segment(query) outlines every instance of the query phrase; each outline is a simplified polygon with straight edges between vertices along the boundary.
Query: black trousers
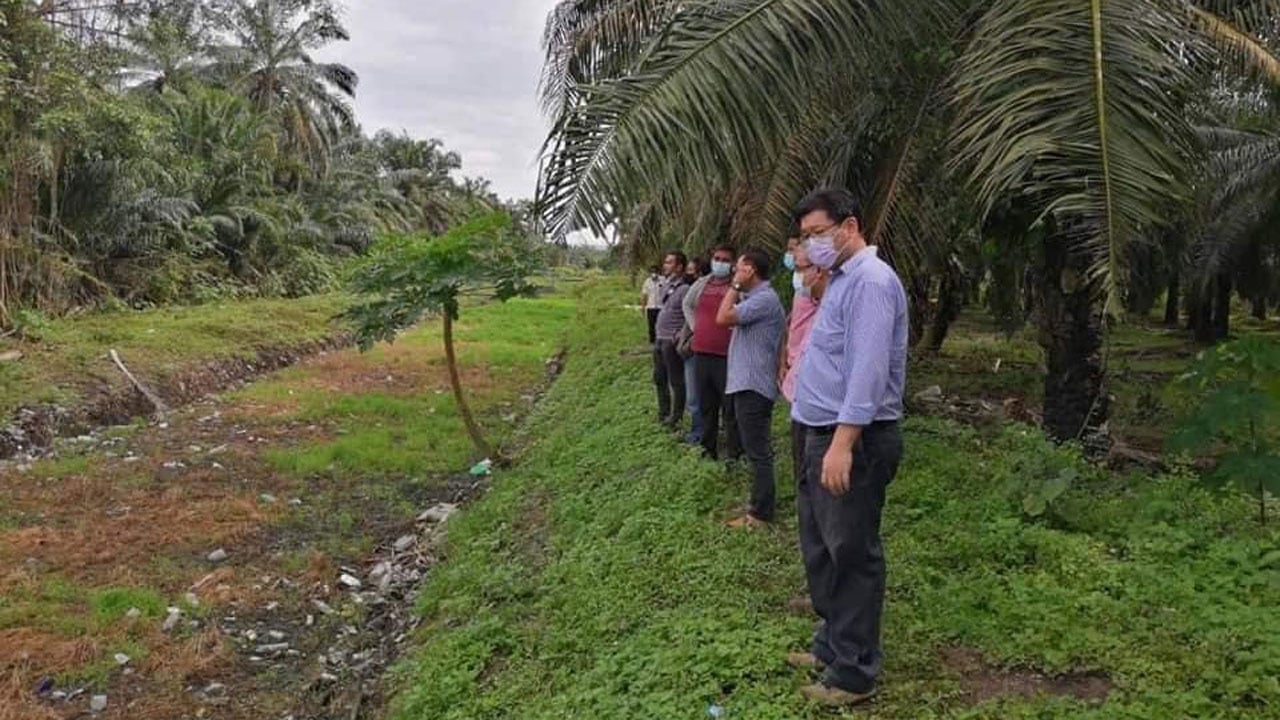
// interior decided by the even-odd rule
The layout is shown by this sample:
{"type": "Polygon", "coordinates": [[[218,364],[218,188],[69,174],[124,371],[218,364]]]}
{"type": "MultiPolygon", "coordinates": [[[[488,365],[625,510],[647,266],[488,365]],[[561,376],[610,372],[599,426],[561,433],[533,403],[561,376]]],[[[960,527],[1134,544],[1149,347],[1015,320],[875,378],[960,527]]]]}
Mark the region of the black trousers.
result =
{"type": "Polygon", "coordinates": [[[727,358],[719,356],[699,353],[695,357],[695,373],[702,426],[702,445],[708,458],[718,459],[719,437],[721,413],[723,409],[726,436],[726,458],[735,459],[741,455],[741,444],[737,429],[733,405],[726,400],[727,358]]]}
{"type": "Polygon", "coordinates": [[[654,371],[653,378],[657,394],[660,419],[675,426],[682,418],[686,404],[686,390],[684,370],[684,360],[679,354],[674,340],[658,339],[653,354],[654,371]]]}
{"type": "Polygon", "coordinates": [[[821,486],[822,463],[833,437],[829,431],[808,429],[805,436],[804,469],[797,493],[801,547],[813,608],[823,620],[813,639],[812,652],[827,666],[824,683],[851,692],[865,692],[874,687],[882,666],[881,626],[886,570],[880,531],[881,516],[887,487],[896,474],[903,452],[902,436],[896,421],[866,426],[854,454],[850,492],[840,497],[834,496],[821,486]]]}
{"type": "Polygon", "coordinates": [[[771,438],[771,430],[774,401],[754,391],[742,391],[730,396],[734,411],[739,435],[744,453],[752,465],[753,481],[749,512],[760,520],[773,521],[776,505],[776,487],[774,463],[775,458],[771,438]]]}
{"type": "Polygon", "coordinates": [[[646,308],[648,336],[650,344],[654,344],[656,341],[656,323],[661,309],[656,308],[646,308]]]}
{"type": "Polygon", "coordinates": [[[803,472],[806,436],[806,429],[804,425],[793,420],[790,427],[792,474],[793,483],[800,483],[803,477],[803,472]]]}

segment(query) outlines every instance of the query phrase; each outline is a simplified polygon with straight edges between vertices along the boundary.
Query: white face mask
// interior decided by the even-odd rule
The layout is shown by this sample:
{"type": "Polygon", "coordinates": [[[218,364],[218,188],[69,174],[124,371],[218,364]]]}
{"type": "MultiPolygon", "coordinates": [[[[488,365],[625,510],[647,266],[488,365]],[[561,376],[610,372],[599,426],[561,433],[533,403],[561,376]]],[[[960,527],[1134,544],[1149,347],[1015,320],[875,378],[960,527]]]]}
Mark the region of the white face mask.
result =
{"type": "Polygon", "coordinates": [[[810,289],[804,285],[804,273],[797,271],[793,273],[793,288],[797,296],[806,297],[810,297],[810,289]]]}
{"type": "Polygon", "coordinates": [[[732,270],[733,268],[731,263],[722,261],[712,261],[712,275],[717,278],[725,278],[732,274],[732,270]]]}

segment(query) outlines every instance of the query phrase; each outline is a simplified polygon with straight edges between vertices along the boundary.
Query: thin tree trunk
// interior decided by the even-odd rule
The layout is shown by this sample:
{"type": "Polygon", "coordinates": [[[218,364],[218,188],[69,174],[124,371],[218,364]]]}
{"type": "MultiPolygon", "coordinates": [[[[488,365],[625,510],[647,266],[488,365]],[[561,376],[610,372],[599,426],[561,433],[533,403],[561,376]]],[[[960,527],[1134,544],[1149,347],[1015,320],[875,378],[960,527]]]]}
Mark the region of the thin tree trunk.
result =
{"type": "Polygon", "coordinates": [[[1045,381],[1044,422],[1046,433],[1059,442],[1080,439],[1089,431],[1100,428],[1108,419],[1109,403],[1105,386],[1105,372],[1102,350],[1104,332],[1103,313],[1087,282],[1087,259],[1079,252],[1073,252],[1068,242],[1051,236],[1045,241],[1044,260],[1038,285],[1040,341],[1046,352],[1047,372],[1045,381]]]}
{"type": "Polygon", "coordinates": [[[1251,298],[1251,308],[1252,316],[1259,321],[1263,321],[1267,319],[1267,315],[1268,305],[1265,293],[1260,293],[1251,298]]]}
{"type": "Polygon", "coordinates": [[[455,352],[453,337],[453,320],[450,313],[446,310],[443,314],[443,337],[446,355],[446,361],[452,388],[458,412],[474,445],[483,458],[492,458],[492,452],[472,414],[465,398],[462,385],[455,352]]]}
{"type": "Polygon", "coordinates": [[[1175,270],[1171,275],[1168,283],[1164,317],[1164,324],[1168,327],[1178,327],[1180,316],[1181,287],[1179,271],[1175,270]]]}

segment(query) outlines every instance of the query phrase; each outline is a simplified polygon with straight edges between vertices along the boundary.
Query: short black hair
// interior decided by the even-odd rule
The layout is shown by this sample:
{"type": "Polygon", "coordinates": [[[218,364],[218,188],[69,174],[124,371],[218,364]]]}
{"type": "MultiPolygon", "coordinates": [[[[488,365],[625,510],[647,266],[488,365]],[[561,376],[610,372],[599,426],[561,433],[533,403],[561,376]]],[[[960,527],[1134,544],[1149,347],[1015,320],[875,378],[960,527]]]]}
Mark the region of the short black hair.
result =
{"type": "Polygon", "coordinates": [[[708,259],[702,256],[698,256],[690,259],[690,262],[696,266],[696,272],[699,277],[705,276],[710,273],[710,265],[708,259]]]}
{"type": "Polygon", "coordinates": [[[754,249],[747,249],[742,254],[742,259],[754,268],[757,276],[762,280],[769,281],[771,263],[768,256],[765,252],[754,249]]]}
{"type": "Polygon", "coordinates": [[[734,246],[723,243],[713,247],[712,254],[723,251],[731,255],[736,259],[738,255],[736,248],[734,246]]]}
{"type": "Polygon", "coordinates": [[[838,188],[824,188],[813,192],[804,198],[796,207],[793,213],[793,220],[798,229],[800,221],[807,215],[817,211],[824,211],[835,223],[841,223],[853,216],[860,224],[864,223],[861,205],[855,196],[847,190],[838,188]]]}
{"type": "Polygon", "coordinates": [[[674,256],[679,262],[680,267],[683,269],[687,264],[688,260],[684,252],[677,250],[669,250],[663,255],[664,261],[666,257],[674,256]]]}

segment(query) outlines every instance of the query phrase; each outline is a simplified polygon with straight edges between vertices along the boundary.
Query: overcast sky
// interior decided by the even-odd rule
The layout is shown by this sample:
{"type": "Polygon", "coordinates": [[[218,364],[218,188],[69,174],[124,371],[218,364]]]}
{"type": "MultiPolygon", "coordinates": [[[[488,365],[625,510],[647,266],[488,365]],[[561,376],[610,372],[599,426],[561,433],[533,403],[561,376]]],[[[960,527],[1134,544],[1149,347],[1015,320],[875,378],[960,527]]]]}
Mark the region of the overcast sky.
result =
{"type": "Polygon", "coordinates": [[[360,76],[356,105],[359,120],[369,134],[379,129],[403,130],[418,138],[438,138],[463,156],[463,175],[487,177],[502,198],[532,198],[535,187],[537,154],[547,129],[536,98],[542,58],[540,41],[545,19],[557,0],[346,0],[346,26],[353,38],[326,50],[321,57],[350,65],[360,76]]]}

